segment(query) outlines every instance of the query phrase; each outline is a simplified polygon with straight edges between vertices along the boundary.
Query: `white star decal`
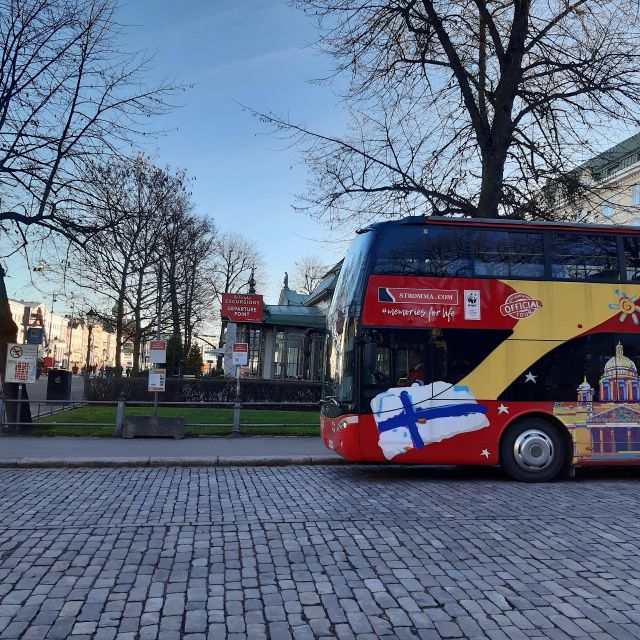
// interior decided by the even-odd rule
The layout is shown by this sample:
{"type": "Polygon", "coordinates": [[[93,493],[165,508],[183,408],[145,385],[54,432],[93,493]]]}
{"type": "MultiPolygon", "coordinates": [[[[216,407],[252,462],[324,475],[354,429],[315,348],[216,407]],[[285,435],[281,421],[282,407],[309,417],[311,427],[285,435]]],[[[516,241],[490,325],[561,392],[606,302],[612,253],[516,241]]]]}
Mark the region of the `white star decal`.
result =
{"type": "Polygon", "coordinates": [[[535,375],[530,371],[526,374],[525,379],[526,377],[525,382],[531,382],[536,383],[536,380],[537,376],[535,375]]]}
{"type": "Polygon", "coordinates": [[[509,407],[504,405],[505,404],[500,404],[498,407],[498,414],[509,414],[509,407]]]}
{"type": "Polygon", "coordinates": [[[490,455],[490,453],[487,449],[483,449],[481,453],[481,456],[483,456],[488,459],[490,455]]]}

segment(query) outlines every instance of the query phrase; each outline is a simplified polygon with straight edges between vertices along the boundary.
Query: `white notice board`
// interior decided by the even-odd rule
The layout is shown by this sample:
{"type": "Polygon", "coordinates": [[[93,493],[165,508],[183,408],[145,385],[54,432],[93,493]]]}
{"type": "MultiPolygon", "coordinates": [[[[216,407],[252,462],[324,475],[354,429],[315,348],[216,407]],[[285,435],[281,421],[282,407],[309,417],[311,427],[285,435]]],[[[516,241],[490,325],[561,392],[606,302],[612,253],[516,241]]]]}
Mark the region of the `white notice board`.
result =
{"type": "Polygon", "coordinates": [[[9,343],[7,346],[7,356],[5,374],[5,382],[10,383],[35,383],[36,379],[37,360],[38,352],[38,345],[34,344],[21,344],[9,343]]]}

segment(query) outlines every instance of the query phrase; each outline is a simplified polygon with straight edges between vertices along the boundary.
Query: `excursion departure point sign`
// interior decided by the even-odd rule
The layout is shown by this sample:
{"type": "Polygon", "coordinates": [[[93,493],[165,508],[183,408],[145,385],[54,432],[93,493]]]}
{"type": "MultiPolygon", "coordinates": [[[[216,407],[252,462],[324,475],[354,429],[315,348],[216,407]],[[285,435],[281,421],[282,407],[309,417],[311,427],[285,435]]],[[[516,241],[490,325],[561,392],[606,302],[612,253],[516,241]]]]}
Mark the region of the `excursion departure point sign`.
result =
{"type": "Polygon", "coordinates": [[[222,296],[222,306],[221,315],[225,318],[234,323],[261,323],[263,310],[263,296],[256,294],[238,294],[224,293],[222,296]]]}

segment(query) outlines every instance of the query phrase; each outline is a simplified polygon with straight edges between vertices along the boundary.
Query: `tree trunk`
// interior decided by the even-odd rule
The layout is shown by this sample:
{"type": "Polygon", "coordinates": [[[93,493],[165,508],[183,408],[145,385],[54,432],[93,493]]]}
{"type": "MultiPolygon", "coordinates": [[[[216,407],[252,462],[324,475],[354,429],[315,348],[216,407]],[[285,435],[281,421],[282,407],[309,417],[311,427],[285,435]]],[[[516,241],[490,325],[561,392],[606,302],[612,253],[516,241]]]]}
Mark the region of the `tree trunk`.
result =
{"type": "Polygon", "coordinates": [[[502,199],[502,186],[505,162],[506,160],[506,149],[501,149],[498,151],[491,150],[483,153],[483,162],[481,182],[481,188],[478,203],[476,217],[483,218],[495,218],[499,216],[499,205],[502,199]]]}
{"type": "Polygon", "coordinates": [[[115,366],[115,377],[121,377],[123,369],[122,364],[123,330],[123,316],[124,302],[123,302],[122,293],[119,300],[118,300],[116,316],[116,343],[115,366]]]}

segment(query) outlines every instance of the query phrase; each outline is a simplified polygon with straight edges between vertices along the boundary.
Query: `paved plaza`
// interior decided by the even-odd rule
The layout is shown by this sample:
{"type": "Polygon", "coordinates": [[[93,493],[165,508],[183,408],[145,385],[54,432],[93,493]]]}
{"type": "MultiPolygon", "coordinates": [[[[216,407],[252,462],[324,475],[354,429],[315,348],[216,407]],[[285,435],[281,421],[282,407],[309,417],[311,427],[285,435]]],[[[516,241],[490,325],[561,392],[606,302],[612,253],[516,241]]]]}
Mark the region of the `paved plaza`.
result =
{"type": "Polygon", "coordinates": [[[0,638],[110,639],[309,638],[640,638],[640,473],[633,471],[582,471],[575,480],[545,485],[515,484],[495,470],[338,466],[236,468],[0,469],[0,638]]]}

